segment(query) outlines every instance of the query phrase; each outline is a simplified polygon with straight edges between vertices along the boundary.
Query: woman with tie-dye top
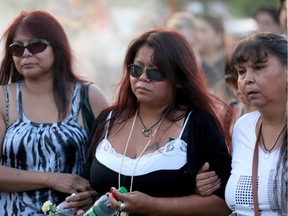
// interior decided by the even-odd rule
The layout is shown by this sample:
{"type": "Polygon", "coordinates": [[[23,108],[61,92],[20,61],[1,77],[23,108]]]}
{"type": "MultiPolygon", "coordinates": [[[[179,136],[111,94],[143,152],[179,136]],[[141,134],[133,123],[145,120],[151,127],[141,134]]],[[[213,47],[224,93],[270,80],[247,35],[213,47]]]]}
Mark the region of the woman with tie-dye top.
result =
{"type": "MultiPolygon", "coordinates": [[[[87,101],[80,101],[80,90],[84,81],[77,77],[73,71],[72,53],[65,33],[62,27],[54,17],[43,11],[23,12],[16,17],[4,34],[4,54],[0,68],[0,174],[0,215],[13,215],[18,216],[43,215],[41,208],[45,201],[49,200],[53,203],[57,204],[63,201],[65,197],[71,194],[85,191],[82,204],[79,208],[92,203],[92,191],[88,181],[80,176],[83,170],[86,156],[88,133],[84,128],[83,117],[81,110],[87,101]]],[[[106,100],[97,85],[91,84],[88,93],[88,97],[93,111],[90,117],[94,118],[107,104],[106,100]]]]}

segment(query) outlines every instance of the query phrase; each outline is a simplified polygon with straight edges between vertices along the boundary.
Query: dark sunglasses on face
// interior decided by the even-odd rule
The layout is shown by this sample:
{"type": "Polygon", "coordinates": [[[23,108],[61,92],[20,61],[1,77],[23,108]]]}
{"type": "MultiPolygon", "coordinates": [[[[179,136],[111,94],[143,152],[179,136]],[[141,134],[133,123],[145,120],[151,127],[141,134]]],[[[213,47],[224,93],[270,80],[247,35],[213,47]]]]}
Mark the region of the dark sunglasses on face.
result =
{"type": "MultiPolygon", "coordinates": [[[[156,69],[150,69],[148,68],[145,70],[147,78],[152,81],[161,82],[159,81],[164,81],[166,78],[159,70],[155,68],[156,69]]],[[[141,77],[144,72],[144,68],[135,64],[131,64],[127,66],[129,67],[128,68],[131,76],[138,79],[141,77]]]]}
{"type": "Polygon", "coordinates": [[[9,51],[13,56],[20,57],[23,55],[25,48],[27,48],[31,54],[36,54],[42,52],[46,49],[49,44],[49,42],[44,39],[38,39],[30,42],[25,46],[18,43],[12,43],[9,47],[9,51]]]}

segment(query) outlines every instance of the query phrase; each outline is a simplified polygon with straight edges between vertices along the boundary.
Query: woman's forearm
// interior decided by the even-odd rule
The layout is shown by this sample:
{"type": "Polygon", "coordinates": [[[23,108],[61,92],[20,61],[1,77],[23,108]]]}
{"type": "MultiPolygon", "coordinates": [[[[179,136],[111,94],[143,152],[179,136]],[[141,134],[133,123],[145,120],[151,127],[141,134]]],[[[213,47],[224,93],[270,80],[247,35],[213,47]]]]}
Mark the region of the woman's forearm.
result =
{"type": "Polygon", "coordinates": [[[164,216],[173,215],[178,216],[182,215],[197,216],[207,215],[211,216],[216,215],[214,216],[230,215],[231,211],[226,204],[224,200],[219,197],[215,195],[212,195],[204,197],[197,195],[192,195],[190,196],[170,198],[155,198],[155,209],[153,206],[153,212],[151,212],[151,216],[166,215],[164,216]]]}
{"type": "Polygon", "coordinates": [[[44,187],[48,187],[47,182],[47,177],[48,173],[42,172],[35,172],[17,169],[1,165],[0,168],[0,191],[11,192],[19,192],[32,190],[46,188],[44,187]]]}

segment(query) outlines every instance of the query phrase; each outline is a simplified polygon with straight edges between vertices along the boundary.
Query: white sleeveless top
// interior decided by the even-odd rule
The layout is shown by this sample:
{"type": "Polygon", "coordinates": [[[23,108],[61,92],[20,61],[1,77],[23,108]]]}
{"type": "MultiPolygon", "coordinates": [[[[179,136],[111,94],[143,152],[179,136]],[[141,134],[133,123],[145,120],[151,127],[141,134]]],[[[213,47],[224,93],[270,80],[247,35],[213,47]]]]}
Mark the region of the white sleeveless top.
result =
{"type": "MultiPolygon", "coordinates": [[[[123,166],[121,170],[121,174],[131,176],[143,175],[154,171],[161,170],[175,170],[180,168],[184,166],[187,162],[187,143],[181,139],[182,134],[189,119],[190,113],[186,119],[178,137],[175,139],[168,142],[161,148],[153,152],[148,154],[144,154],[138,162],[138,158],[133,159],[123,155],[116,152],[107,138],[108,132],[108,128],[106,131],[105,137],[99,144],[97,148],[95,156],[96,156],[97,160],[117,173],[120,169],[121,163],[124,158],[123,166]]],[[[108,119],[111,114],[110,112],[108,119]]]]}

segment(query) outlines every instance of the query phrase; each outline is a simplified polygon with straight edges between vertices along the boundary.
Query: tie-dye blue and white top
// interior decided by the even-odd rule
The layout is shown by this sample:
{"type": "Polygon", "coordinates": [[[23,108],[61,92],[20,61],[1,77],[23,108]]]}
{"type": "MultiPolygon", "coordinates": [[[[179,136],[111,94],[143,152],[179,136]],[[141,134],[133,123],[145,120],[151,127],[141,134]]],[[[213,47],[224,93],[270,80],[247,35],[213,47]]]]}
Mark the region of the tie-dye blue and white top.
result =
{"type": "MultiPolygon", "coordinates": [[[[32,171],[47,172],[56,172],[78,174],[82,173],[86,159],[87,141],[87,134],[83,127],[78,124],[78,114],[80,109],[78,99],[78,94],[81,84],[77,82],[74,86],[71,110],[70,114],[62,121],[55,123],[36,123],[29,120],[23,112],[22,103],[21,82],[17,82],[17,110],[20,117],[14,122],[7,126],[6,133],[2,144],[0,164],[14,168],[32,171]]],[[[41,208],[43,203],[48,200],[54,203],[60,203],[67,195],[61,193],[51,189],[42,189],[23,192],[0,192],[0,215],[15,216],[28,216],[43,215],[41,208]]],[[[7,85],[3,87],[6,95],[6,107],[9,108],[9,98],[7,85]]]]}

